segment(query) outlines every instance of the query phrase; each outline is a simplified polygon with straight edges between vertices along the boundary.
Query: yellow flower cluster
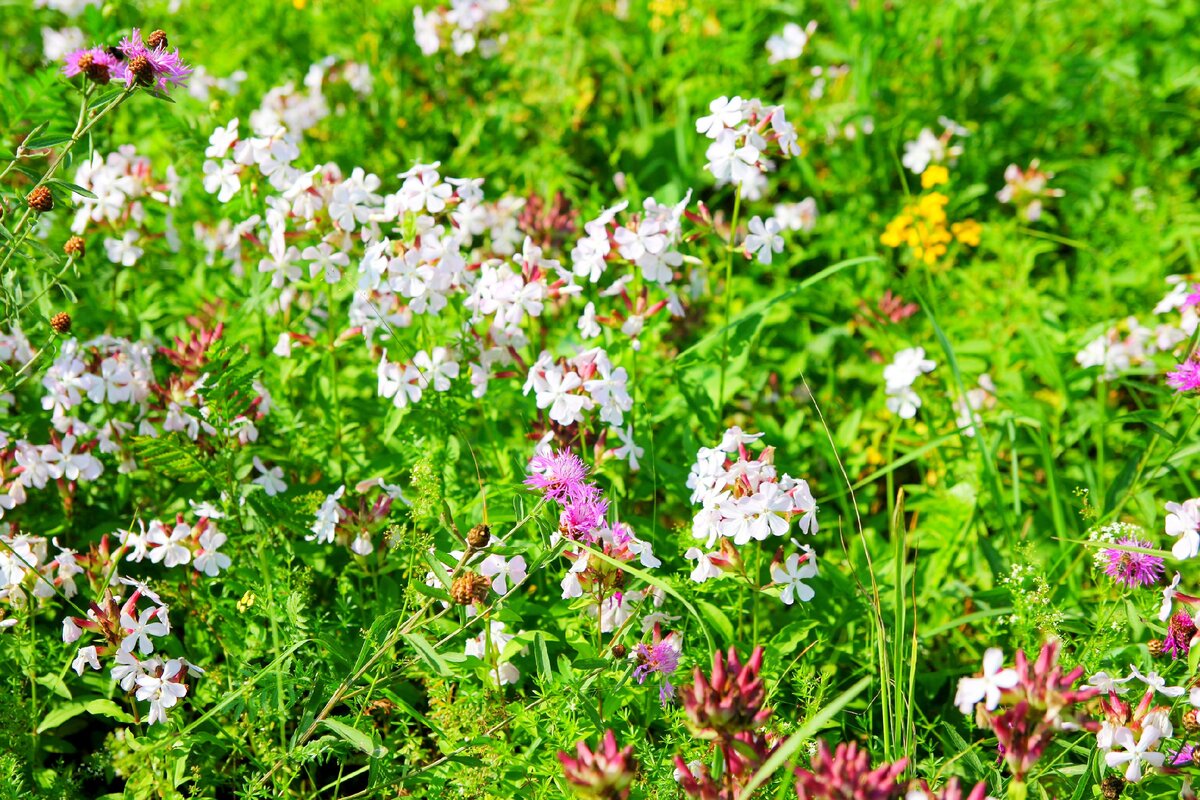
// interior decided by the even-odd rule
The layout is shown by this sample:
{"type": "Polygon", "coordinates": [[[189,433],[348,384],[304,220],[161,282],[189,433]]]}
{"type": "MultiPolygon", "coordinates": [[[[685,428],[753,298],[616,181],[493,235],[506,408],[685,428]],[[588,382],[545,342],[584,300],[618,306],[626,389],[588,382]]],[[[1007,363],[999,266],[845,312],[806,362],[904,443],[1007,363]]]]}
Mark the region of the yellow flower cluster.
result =
{"type": "MultiPolygon", "coordinates": [[[[929,266],[934,266],[947,252],[949,243],[956,240],[967,246],[978,246],[982,227],[972,219],[948,224],[946,209],[949,198],[941,192],[932,191],[918,197],[914,202],[906,205],[902,212],[889,222],[879,240],[886,246],[896,248],[907,246],[915,258],[929,266]]],[[[927,190],[947,182],[949,178],[948,170],[942,165],[930,165],[921,175],[922,187],[927,190]]]]}

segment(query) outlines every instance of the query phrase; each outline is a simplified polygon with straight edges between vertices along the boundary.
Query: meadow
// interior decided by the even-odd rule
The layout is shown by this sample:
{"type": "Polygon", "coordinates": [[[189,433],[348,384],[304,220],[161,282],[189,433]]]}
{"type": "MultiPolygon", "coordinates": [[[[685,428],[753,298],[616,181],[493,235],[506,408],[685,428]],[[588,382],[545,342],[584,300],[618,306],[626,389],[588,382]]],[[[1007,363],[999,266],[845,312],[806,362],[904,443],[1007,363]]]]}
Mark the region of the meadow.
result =
{"type": "Polygon", "coordinates": [[[0,798],[498,798],[896,800],[1195,798],[1200,779],[1200,448],[1196,423],[1200,388],[1200,52],[1198,0],[836,0],[758,3],[729,0],[447,0],[446,5],[350,0],[1,0],[0,57],[0,798]]]}

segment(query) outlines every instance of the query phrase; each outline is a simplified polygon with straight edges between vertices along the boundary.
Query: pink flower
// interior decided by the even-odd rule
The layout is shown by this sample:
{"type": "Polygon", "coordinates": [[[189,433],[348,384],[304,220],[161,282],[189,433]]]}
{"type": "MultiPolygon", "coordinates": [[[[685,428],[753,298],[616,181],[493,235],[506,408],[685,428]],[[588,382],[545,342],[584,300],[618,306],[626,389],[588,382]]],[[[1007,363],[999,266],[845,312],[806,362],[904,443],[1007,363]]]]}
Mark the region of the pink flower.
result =
{"type": "Polygon", "coordinates": [[[558,756],[568,781],[584,790],[585,796],[606,800],[627,799],[637,765],[632,756],[632,744],[620,749],[611,728],[605,734],[600,747],[593,752],[584,740],[576,743],[577,757],[572,758],[564,751],[559,751],[558,756]]]}
{"type": "Polygon", "coordinates": [[[868,753],[864,750],[859,750],[855,743],[840,743],[832,755],[825,743],[821,742],[816,756],[811,763],[812,770],[797,769],[796,789],[798,800],[896,800],[904,795],[905,789],[896,781],[907,765],[907,758],[872,769],[868,753]]]}
{"type": "Polygon", "coordinates": [[[126,59],[121,76],[129,87],[136,83],[145,86],[151,86],[165,93],[170,87],[185,85],[192,71],[182,60],[177,50],[168,51],[165,45],[151,48],[143,40],[139,29],[133,28],[131,36],[122,39],[118,48],[126,59]]]}
{"type": "Polygon", "coordinates": [[[1166,383],[1180,393],[1200,389],[1200,361],[1189,360],[1178,365],[1172,372],[1167,374],[1166,383]]]}

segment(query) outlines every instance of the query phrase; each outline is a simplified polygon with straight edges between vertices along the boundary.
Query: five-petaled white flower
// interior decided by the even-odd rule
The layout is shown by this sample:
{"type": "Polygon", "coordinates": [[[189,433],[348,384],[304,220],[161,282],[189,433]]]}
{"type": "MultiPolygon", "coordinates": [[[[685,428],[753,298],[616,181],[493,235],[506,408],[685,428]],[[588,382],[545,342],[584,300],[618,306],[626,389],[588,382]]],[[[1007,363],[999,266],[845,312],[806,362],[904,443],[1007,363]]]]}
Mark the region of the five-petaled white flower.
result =
{"type": "Polygon", "coordinates": [[[802,562],[800,553],[791,553],[785,560],[783,564],[772,567],[771,576],[774,582],[783,586],[780,598],[787,605],[793,604],[797,598],[803,602],[809,602],[815,595],[814,590],[803,581],[816,577],[818,572],[815,556],[810,549],[802,562]]]}
{"type": "Polygon", "coordinates": [[[1003,667],[1003,652],[998,648],[989,648],[983,656],[983,677],[965,677],[960,680],[955,699],[955,705],[965,714],[970,714],[977,703],[983,700],[988,711],[994,710],[999,704],[1002,691],[1014,688],[1018,682],[1018,676],[1015,670],[1003,667]]]}
{"type": "Polygon", "coordinates": [[[1200,498],[1193,498],[1181,503],[1170,502],[1166,504],[1167,517],[1164,523],[1167,535],[1180,537],[1172,548],[1172,554],[1179,560],[1193,558],[1200,554],[1200,498]]]}
{"type": "Polygon", "coordinates": [[[1127,728],[1123,727],[1116,731],[1114,737],[1115,743],[1124,749],[1111,751],[1105,754],[1105,762],[1111,769],[1123,764],[1127,764],[1124,776],[1128,782],[1139,782],[1142,777],[1142,763],[1148,764],[1153,767],[1162,767],[1166,754],[1152,750],[1161,740],[1161,733],[1157,727],[1150,725],[1142,729],[1141,737],[1135,742],[1132,732],[1127,728]]]}

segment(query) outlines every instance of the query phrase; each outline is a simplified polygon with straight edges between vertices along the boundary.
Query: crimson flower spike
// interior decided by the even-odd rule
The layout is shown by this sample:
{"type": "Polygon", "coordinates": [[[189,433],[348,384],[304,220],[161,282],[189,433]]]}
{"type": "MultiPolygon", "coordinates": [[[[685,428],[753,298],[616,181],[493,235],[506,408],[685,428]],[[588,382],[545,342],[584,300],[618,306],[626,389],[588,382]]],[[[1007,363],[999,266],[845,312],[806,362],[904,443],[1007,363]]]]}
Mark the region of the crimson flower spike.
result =
{"type": "Polygon", "coordinates": [[[614,733],[610,728],[605,734],[599,747],[593,752],[583,739],[576,744],[577,757],[571,757],[564,751],[559,751],[558,756],[568,781],[575,786],[580,796],[597,800],[623,800],[628,797],[636,768],[636,763],[632,756],[633,745],[619,748],[614,733]]]}

